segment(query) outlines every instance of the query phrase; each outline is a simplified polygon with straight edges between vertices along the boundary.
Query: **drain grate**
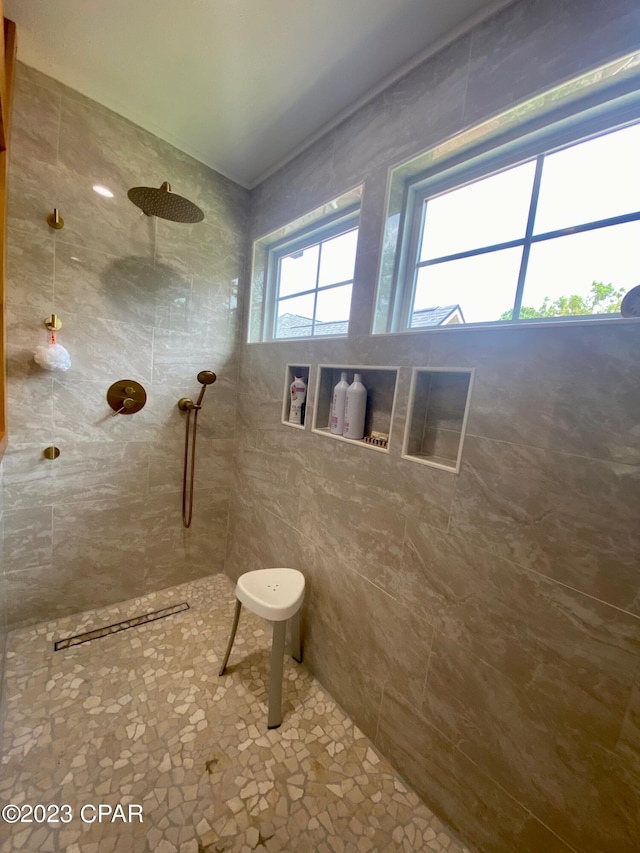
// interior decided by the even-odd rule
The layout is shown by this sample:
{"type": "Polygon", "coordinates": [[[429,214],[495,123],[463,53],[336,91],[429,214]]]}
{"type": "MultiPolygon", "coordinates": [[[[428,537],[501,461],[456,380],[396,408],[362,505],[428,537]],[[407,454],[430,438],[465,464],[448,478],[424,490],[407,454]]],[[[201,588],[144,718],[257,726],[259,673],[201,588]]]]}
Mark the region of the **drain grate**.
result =
{"type": "Polygon", "coordinates": [[[113,634],[170,616],[189,609],[188,602],[183,602],[162,609],[128,619],[103,627],[58,640],[54,642],[54,651],[62,650],[113,634]]]}

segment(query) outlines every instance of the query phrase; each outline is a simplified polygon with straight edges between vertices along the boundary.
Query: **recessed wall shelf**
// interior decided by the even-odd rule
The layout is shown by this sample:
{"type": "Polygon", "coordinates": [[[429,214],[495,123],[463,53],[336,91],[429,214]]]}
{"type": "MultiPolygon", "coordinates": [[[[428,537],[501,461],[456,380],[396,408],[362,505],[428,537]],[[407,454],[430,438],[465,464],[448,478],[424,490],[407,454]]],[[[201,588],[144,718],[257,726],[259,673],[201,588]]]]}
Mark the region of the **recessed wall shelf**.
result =
{"type": "Polygon", "coordinates": [[[348,439],[330,432],[329,425],[334,386],[340,381],[342,371],[347,372],[348,383],[352,383],[355,373],[359,373],[367,390],[367,403],[364,434],[365,438],[374,432],[388,435],[391,441],[391,425],[393,420],[398,372],[398,367],[345,365],[319,365],[318,370],[312,431],[317,434],[325,435],[332,439],[363,447],[381,453],[388,453],[388,447],[381,447],[363,440],[348,439]]]}
{"type": "Polygon", "coordinates": [[[310,365],[287,364],[285,370],[282,417],[281,423],[296,429],[305,429],[306,415],[307,405],[309,393],[309,385],[310,365]],[[300,377],[305,381],[307,388],[307,395],[305,403],[302,410],[302,424],[291,423],[289,419],[291,408],[291,394],[290,387],[294,379],[300,377]]]}
{"type": "Polygon", "coordinates": [[[474,373],[474,368],[413,368],[408,405],[408,413],[402,452],[403,458],[456,473],[459,473],[474,373]]]}

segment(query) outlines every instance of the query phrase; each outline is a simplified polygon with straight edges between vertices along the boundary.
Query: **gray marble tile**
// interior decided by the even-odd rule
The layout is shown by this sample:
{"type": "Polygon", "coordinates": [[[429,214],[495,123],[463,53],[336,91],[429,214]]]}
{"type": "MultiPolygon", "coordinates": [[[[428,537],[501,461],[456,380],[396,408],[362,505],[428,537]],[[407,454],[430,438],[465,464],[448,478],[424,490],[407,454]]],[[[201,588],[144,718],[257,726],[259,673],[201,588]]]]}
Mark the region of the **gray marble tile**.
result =
{"type": "Polygon", "coordinates": [[[195,176],[196,184],[193,198],[205,214],[205,220],[212,229],[223,229],[234,231],[240,235],[245,235],[251,210],[251,192],[243,187],[201,162],[193,161],[195,165],[195,176]]]}
{"type": "Polygon", "coordinates": [[[264,506],[256,501],[244,500],[242,488],[235,490],[232,495],[229,519],[228,547],[225,563],[225,573],[235,580],[243,572],[266,567],[285,567],[298,568],[306,575],[304,556],[300,535],[297,530],[284,520],[270,511],[270,506],[264,506]]]}
{"type": "Polygon", "coordinates": [[[385,502],[378,500],[366,484],[352,483],[345,486],[343,482],[315,476],[304,475],[299,478],[295,487],[300,496],[298,526],[302,534],[318,544],[325,551],[327,560],[333,565],[341,565],[362,575],[388,592],[391,578],[397,570],[401,560],[405,521],[404,516],[400,512],[392,510],[385,502]]]}
{"type": "MultiPolygon", "coordinates": [[[[11,348],[8,353],[9,373],[6,389],[7,393],[8,423],[11,439],[11,450],[41,442],[42,450],[52,442],[54,433],[54,425],[52,395],[53,379],[51,374],[42,370],[30,359],[31,364],[23,366],[30,370],[25,378],[13,374],[15,351],[11,348]]],[[[22,352],[18,357],[25,360],[28,354],[22,352]]]]}
{"type": "Polygon", "coordinates": [[[53,525],[53,509],[50,505],[39,508],[23,510],[6,510],[3,515],[3,536],[2,569],[4,574],[42,567],[47,567],[51,565],[53,553],[52,537],[53,525]]]}
{"type": "Polygon", "coordinates": [[[273,401],[257,399],[251,394],[239,392],[237,396],[236,425],[236,436],[239,442],[239,447],[255,447],[257,439],[256,431],[269,430],[280,430],[282,414],[282,399],[273,401]]]}
{"type": "MultiPolygon", "coordinates": [[[[161,173],[162,151],[168,144],[154,145],[155,139],[149,132],[93,101],[76,95],[71,96],[65,91],[61,102],[59,160],[62,165],[87,179],[91,183],[103,184],[125,199],[129,187],[142,185],[159,186],[165,180],[173,181],[172,176],[166,177],[161,173]]],[[[190,158],[183,154],[182,169],[190,158]]],[[[192,164],[190,176],[193,182],[195,168],[192,164]]],[[[136,208],[127,200],[133,214],[136,208]]]]}
{"type": "MultiPolygon", "coordinates": [[[[179,396],[196,396],[200,388],[195,378],[199,369],[213,369],[220,375],[214,391],[209,390],[199,425],[199,463],[195,487],[202,518],[213,518],[209,525],[194,522],[187,545],[176,549],[177,563],[171,553],[148,540],[149,573],[138,579],[144,589],[176,582],[182,571],[194,576],[222,566],[226,540],[228,498],[232,472],[230,443],[235,431],[235,400],[238,369],[238,284],[242,271],[248,193],[132,123],[30,68],[19,68],[21,96],[11,171],[8,341],[12,442],[5,460],[7,504],[13,512],[46,511],[53,503],[62,514],[67,507],[80,528],[99,531],[95,501],[164,501],[170,514],[178,512],[184,418],[175,408],[179,396]],[[165,180],[202,206],[207,218],[204,233],[173,223],[159,229],[155,218],[146,218],[126,197],[132,185],[158,186],[165,180]],[[48,375],[33,363],[33,348],[46,340],[42,322],[53,310],[60,315],[64,325],[58,340],[70,351],[73,366],[68,374],[48,375]],[[146,407],[134,416],[113,418],[105,399],[109,384],[124,377],[141,381],[149,394],[146,407]],[[59,208],[66,227],[54,233],[45,220],[55,205],[59,208]],[[106,183],[116,196],[103,200],[91,190],[95,182],[106,183]],[[62,450],[59,460],[43,460],[42,449],[52,443],[62,450]],[[183,260],[202,273],[195,283],[183,260]],[[176,254],[176,263],[163,261],[163,252],[176,254]],[[158,382],[152,383],[154,344],[158,382]],[[161,446],[176,454],[168,463],[161,446]],[[175,470],[175,485],[166,475],[175,470]]],[[[46,614],[48,594],[52,614],[67,595],[77,609],[89,600],[62,577],[57,586],[45,578],[43,595],[36,590],[37,580],[24,578],[27,604],[20,613],[46,614]]],[[[101,557],[89,542],[88,551],[101,565],[95,584],[96,601],[112,601],[111,594],[128,594],[125,579],[120,578],[121,553],[98,536],[105,550],[101,557]]],[[[82,575],[82,553],[73,553],[69,571],[82,575]]],[[[35,540],[31,556],[25,543],[25,560],[39,563],[35,540]]],[[[118,525],[105,509],[105,525],[114,532],[118,525]]],[[[53,558],[64,552],[58,540],[53,558]]],[[[167,520],[167,533],[179,529],[167,520]]],[[[136,539],[146,541],[143,528],[136,539]]]]}
{"type": "Polygon", "coordinates": [[[159,328],[155,330],[153,345],[153,384],[178,384],[185,381],[185,377],[204,369],[210,369],[223,378],[226,366],[230,364],[235,377],[236,342],[226,339],[221,339],[209,334],[209,321],[205,318],[193,321],[193,331],[188,333],[159,328]]]}
{"type": "Polygon", "coordinates": [[[444,533],[418,521],[407,524],[402,563],[390,588],[392,594],[434,625],[437,630],[523,687],[532,686],[538,677],[545,675],[583,694],[575,714],[597,713],[600,707],[607,708],[612,720],[607,738],[607,746],[614,747],[630,689],[640,670],[636,649],[640,636],[639,619],[478,548],[475,542],[444,533]]]}
{"type": "Polygon", "coordinates": [[[36,159],[53,165],[57,164],[61,100],[61,94],[40,85],[40,80],[33,79],[35,75],[21,63],[17,63],[16,70],[12,106],[11,140],[12,154],[12,165],[14,160],[14,152],[18,167],[27,166],[36,159]]]}
{"type": "MultiPolygon", "coordinates": [[[[7,191],[7,219],[9,228],[51,239],[53,232],[47,222],[47,217],[55,207],[59,208],[66,223],[66,211],[62,212],[62,197],[60,189],[59,171],[57,165],[34,159],[27,167],[17,168],[17,164],[10,170],[7,191]]],[[[14,164],[18,155],[14,148],[12,154],[14,164]]]]}
{"type": "Polygon", "coordinates": [[[540,673],[533,683],[520,687],[477,658],[473,658],[456,643],[437,635],[430,662],[424,701],[424,714],[464,753],[549,827],[576,849],[633,851],[636,841],[637,815],[640,802],[637,765],[626,756],[605,747],[612,721],[602,706],[587,722],[583,703],[589,691],[577,691],[547,670],[540,673]]]}
{"type": "Polygon", "coordinates": [[[503,853],[516,850],[520,853],[569,853],[573,850],[539,821],[503,788],[484,772],[484,768],[471,760],[427,720],[400,698],[386,694],[383,698],[376,744],[403,776],[462,837],[468,835],[487,853],[503,853]]]}
{"type": "Polygon", "coordinates": [[[572,327],[533,327],[432,335],[431,356],[432,365],[476,367],[467,430],[472,434],[629,464],[638,464],[640,457],[640,436],[634,426],[640,418],[640,382],[628,359],[629,349],[634,347],[638,329],[633,325],[592,324],[572,327]],[[586,377],[585,365],[592,365],[586,377]]]}
{"type": "Polygon", "coordinates": [[[381,93],[332,131],[334,168],[338,177],[344,181],[347,173],[350,180],[360,179],[381,166],[388,166],[415,155],[448,137],[460,128],[464,109],[471,36],[465,35],[436,53],[381,93]]]}
{"type": "Polygon", "coordinates": [[[640,14],[636,4],[621,0],[614,3],[596,2],[586,7],[577,0],[561,0],[561,2],[513,3],[474,29],[464,118],[466,123],[473,123],[581,73],[638,49],[635,35],[640,27],[640,14]]]}
{"type": "Polygon", "coordinates": [[[344,184],[338,185],[334,172],[333,159],[334,140],[330,136],[316,142],[287,163],[286,170],[281,170],[268,177],[253,191],[251,200],[252,214],[251,236],[255,238],[260,237],[295,220],[299,217],[330,201],[345,191],[344,184]]]}
{"type": "Polygon", "coordinates": [[[4,461],[5,471],[5,502],[13,509],[35,508],[49,505],[60,506],[111,497],[136,497],[146,493],[148,480],[148,460],[149,448],[145,442],[107,443],[103,442],[65,443],[60,442],[61,455],[55,461],[43,458],[41,445],[29,446],[7,454],[4,461]]]}
{"type": "MultiPolygon", "coordinates": [[[[313,435],[304,454],[307,471],[306,479],[309,486],[317,481],[324,481],[335,489],[339,489],[347,499],[350,492],[360,491],[369,503],[376,505],[380,511],[412,518],[420,518],[442,529],[446,529],[455,486],[455,477],[449,472],[427,467],[389,454],[380,453],[361,446],[353,447],[344,442],[334,440],[327,436],[313,435]]],[[[399,446],[400,440],[394,423],[394,439],[399,446]]]]}
{"type": "Polygon", "coordinates": [[[294,350],[289,351],[285,344],[264,344],[258,343],[245,346],[242,351],[240,371],[244,381],[241,393],[251,395],[255,400],[264,402],[268,400],[279,402],[281,409],[283,395],[285,375],[285,367],[287,363],[295,363],[306,364],[310,363],[309,352],[305,356],[300,353],[300,362],[295,361],[299,354],[294,350]]]}
{"type": "MultiPolygon", "coordinates": [[[[15,87],[19,86],[27,88],[36,87],[40,87],[45,89],[52,94],[60,95],[64,92],[72,92],[64,84],[26,64],[18,59],[16,63],[16,70],[15,87]]],[[[78,93],[78,97],[83,97],[78,93]]]]}
{"type": "MultiPolygon", "coordinates": [[[[350,568],[346,558],[340,559],[331,549],[303,538],[301,542],[304,559],[304,571],[309,573],[309,588],[307,597],[310,624],[317,620],[329,627],[343,645],[344,655],[353,660],[353,666],[362,668],[371,682],[406,697],[415,707],[419,704],[423,689],[433,636],[433,628],[418,616],[413,609],[398,601],[350,568]]],[[[349,702],[357,719],[369,719],[369,712],[356,712],[355,695],[350,695],[349,702]]],[[[342,692],[336,692],[337,701],[342,701],[342,692]]],[[[321,651],[316,648],[316,657],[321,651]]]]}
{"type": "Polygon", "coordinates": [[[106,604],[121,601],[123,596],[132,597],[142,593],[142,585],[127,566],[107,571],[93,568],[87,560],[81,557],[78,562],[11,573],[5,581],[8,621],[12,629],[79,612],[93,608],[98,601],[106,604]]]}
{"type": "Polygon", "coordinates": [[[105,391],[112,383],[122,378],[132,378],[144,384],[151,380],[153,331],[152,327],[114,321],[97,317],[86,323],[82,314],[64,314],[64,333],[59,334],[58,339],[69,351],[72,361],[71,367],[67,373],[56,372],[56,379],[62,383],[72,383],[78,380],[105,381],[105,391]]]}
{"type": "Polygon", "coordinates": [[[284,427],[278,431],[262,431],[256,434],[252,447],[246,447],[237,463],[238,486],[241,491],[251,496],[252,500],[269,507],[270,511],[292,524],[296,525],[299,515],[299,504],[304,495],[303,488],[305,473],[301,448],[289,435],[294,430],[288,430],[284,427]]]}
{"type": "Polygon", "coordinates": [[[7,235],[6,273],[5,286],[6,304],[14,311],[25,315],[41,317],[43,322],[54,311],[54,238],[47,234],[33,234],[10,228],[7,235]]]}
{"type": "MultiPolygon", "coordinates": [[[[107,400],[107,392],[112,383],[111,378],[100,381],[81,378],[62,380],[55,378],[53,391],[54,423],[56,441],[66,444],[103,442],[108,443],[117,443],[151,441],[161,432],[156,406],[156,399],[152,387],[142,383],[147,393],[147,403],[138,413],[116,415],[107,400]]],[[[113,382],[134,377],[117,375],[114,367],[113,382]]]]}
{"type": "MultiPolygon", "coordinates": [[[[195,490],[196,498],[202,490],[209,491],[213,489],[228,497],[233,481],[233,462],[234,442],[230,439],[207,439],[198,432],[196,443],[195,490]]],[[[156,495],[178,493],[182,492],[184,452],[184,438],[180,440],[164,441],[161,452],[152,450],[149,460],[149,491],[156,495]]]]}
{"type": "Polygon", "coordinates": [[[151,496],[145,501],[136,518],[139,539],[143,542],[144,556],[144,579],[145,591],[151,591],[187,581],[208,574],[217,573],[223,570],[226,544],[229,490],[212,488],[199,490],[194,499],[191,527],[187,529],[183,527],[181,511],[181,494],[176,494],[169,496],[162,494],[151,496]]]}
{"type": "MultiPolygon", "coordinates": [[[[210,275],[212,270],[227,268],[233,272],[232,277],[239,277],[243,268],[248,196],[239,188],[233,189],[233,185],[221,176],[197,163],[198,181],[193,197],[206,215],[202,222],[192,224],[176,223],[158,219],[157,239],[158,257],[174,258],[179,265],[195,274],[205,276],[210,275]]],[[[181,191],[176,186],[175,191],[182,195],[188,195],[187,191],[181,191]]]]}
{"type": "MultiPolygon", "coordinates": [[[[106,583],[115,566],[128,569],[132,576],[142,575],[145,549],[144,536],[141,532],[140,521],[146,502],[140,497],[123,495],[106,499],[55,505],[53,521],[55,554],[54,561],[56,571],[72,565],[80,578],[85,574],[104,574],[106,583]]],[[[130,597],[123,588],[119,599],[130,597]]]]}
{"type": "Polygon", "coordinates": [[[452,509],[450,532],[474,540],[481,548],[547,575],[606,602],[637,613],[640,603],[637,581],[637,556],[640,550],[636,521],[639,509],[638,468],[467,436],[462,468],[452,509]]]}
{"type": "Polygon", "coordinates": [[[317,608],[311,600],[307,607],[308,617],[304,623],[304,663],[332,695],[340,698],[340,705],[362,731],[373,740],[376,735],[382,695],[382,685],[376,678],[372,677],[358,654],[358,649],[346,645],[340,634],[335,631],[326,614],[317,608]]]}
{"type": "Polygon", "coordinates": [[[180,331],[198,330],[198,321],[206,318],[215,337],[220,338],[234,337],[230,327],[232,313],[231,300],[231,293],[234,270],[228,270],[223,268],[205,277],[194,276],[188,291],[180,292],[179,288],[163,285],[158,290],[158,295],[155,320],[155,326],[180,331]]]}
{"type": "Polygon", "coordinates": [[[80,314],[88,319],[100,318],[129,324],[136,323],[151,326],[155,324],[157,313],[163,306],[168,313],[170,306],[182,313],[190,309],[191,281],[169,267],[155,263],[148,257],[111,255],[88,248],[60,242],[56,246],[55,271],[56,307],[59,313],[80,314]]]}
{"type": "Polygon", "coordinates": [[[10,173],[8,200],[9,217],[13,226],[29,233],[51,234],[52,230],[46,221],[55,206],[64,220],[64,228],[55,232],[55,240],[109,253],[153,258],[155,235],[155,221],[135,213],[136,209],[122,192],[109,199],[102,198],[91,189],[94,182],[61,164],[55,166],[35,159],[28,164],[28,168],[14,168],[10,173]]]}
{"type": "Polygon", "coordinates": [[[203,369],[212,369],[217,375],[216,382],[208,387],[202,404],[203,408],[198,415],[198,434],[204,438],[221,440],[234,438],[236,426],[237,376],[235,368],[235,360],[233,356],[227,363],[222,364],[213,362],[214,367],[210,368],[206,358],[202,366],[198,365],[194,376],[186,381],[187,389],[186,394],[195,400],[203,387],[197,381],[197,374],[203,369]]]}

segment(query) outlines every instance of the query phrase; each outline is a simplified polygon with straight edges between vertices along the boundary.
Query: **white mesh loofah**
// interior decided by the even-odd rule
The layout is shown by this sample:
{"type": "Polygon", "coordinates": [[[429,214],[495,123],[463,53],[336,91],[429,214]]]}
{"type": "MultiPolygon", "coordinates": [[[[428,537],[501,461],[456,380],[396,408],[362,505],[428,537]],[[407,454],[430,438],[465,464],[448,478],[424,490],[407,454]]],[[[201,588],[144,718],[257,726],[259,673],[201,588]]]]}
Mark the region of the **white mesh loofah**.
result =
{"type": "Polygon", "coordinates": [[[69,369],[71,365],[71,359],[67,350],[60,344],[55,343],[36,347],[34,354],[34,359],[38,365],[47,370],[61,370],[65,371],[69,369]]]}

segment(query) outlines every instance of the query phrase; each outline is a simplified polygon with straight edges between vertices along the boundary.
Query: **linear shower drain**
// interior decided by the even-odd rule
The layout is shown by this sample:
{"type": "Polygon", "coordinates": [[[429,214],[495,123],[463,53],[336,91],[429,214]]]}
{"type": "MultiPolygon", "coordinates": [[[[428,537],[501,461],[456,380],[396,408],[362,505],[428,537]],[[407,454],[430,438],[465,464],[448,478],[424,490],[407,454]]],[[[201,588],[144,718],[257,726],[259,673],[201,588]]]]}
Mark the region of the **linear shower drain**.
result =
{"type": "Polygon", "coordinates": [[[170,616],[189,609],[188,602],[182,602],[162,609],[128,619],[103,627],[58,640],[54,642],[54,651],[62,650],[113,634],[170,616]]]}

